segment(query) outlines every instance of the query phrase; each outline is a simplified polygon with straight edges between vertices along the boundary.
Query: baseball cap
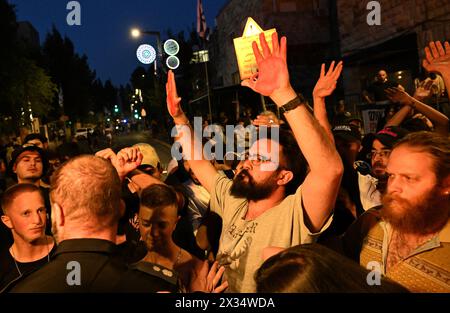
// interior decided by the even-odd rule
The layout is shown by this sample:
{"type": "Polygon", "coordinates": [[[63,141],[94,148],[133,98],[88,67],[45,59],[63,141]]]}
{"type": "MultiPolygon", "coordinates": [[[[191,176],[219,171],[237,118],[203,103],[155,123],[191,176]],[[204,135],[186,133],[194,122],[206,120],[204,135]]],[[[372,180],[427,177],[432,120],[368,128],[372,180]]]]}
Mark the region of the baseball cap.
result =
{"type": "Polygon", "coordinates": [[[25,137],[24,142],[27,143],[32,140],[38,139],[39,140],[43,143],[47,143],[48,141],[46,137],[38,133],[32,133],[30,134],[29,134],[25,137]]]}
{"type": "Polygon", "coordinates": [[[21,155],[25,152],[29,151],[38,152],[41,158],[43,166],[43,172],[42,176],[44,176],[47,171],[48,167],[48,159],[46,154],[44,150],[34,145],[23,145],[25,146],[21,146],[13,151],[11,156],[11,160],[8,166],[8,172],[9,176],[15,179],[17,179],[17,175],[13,172],[13,168],[16,163],[21,155]]]}
{"type": "Polygon", "coordinates": [[[350,116],[346,118],[345,122],[346,124],[350,124],[350,122],[355,121],[357,121],[361,123],[361,124],[363,123],[362,119],[356,116],[352,115],[350,115],[350,116]]]}
{"type": "Polygon", "coordinates": [[[355,126],[346,124],[341,124],[343,125],[337,125],[332,129],[333,135],[347,141],[361,141],[361,134],[360,132],[355,126]]]}
{"type": "Polygon", "coordinates": [[[160,159],[155,149],[149,144],[143,143],[139,143],[133,146],[134,147],[138,147],[143,155],[143,159],[141,165],[141,166],[145,165],[149,165],[156,169],[160,163],[160,159]]]}
{"type": "Polygon", "coordinates": [[[375,138],[379,140],[383,145],[391,149],[393,147],[395,143],[408,134],[407,130],[397,126],[389,126],[391,127],[386,127],[380,131],[375,135],[375,138]]]}

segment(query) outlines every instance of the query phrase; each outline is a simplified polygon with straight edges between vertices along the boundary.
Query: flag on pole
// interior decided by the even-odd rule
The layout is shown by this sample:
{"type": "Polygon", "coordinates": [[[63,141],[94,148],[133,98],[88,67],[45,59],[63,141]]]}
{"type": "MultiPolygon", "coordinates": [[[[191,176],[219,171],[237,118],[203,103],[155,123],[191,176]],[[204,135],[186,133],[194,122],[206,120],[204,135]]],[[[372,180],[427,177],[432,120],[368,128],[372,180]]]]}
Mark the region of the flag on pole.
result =
{"type": "Polygon", "coordinates": [[[208,40],[208,35],[209,29],[207,28],[206,19],[204,13],[202,4],[202,0],[197,0],[197,30],[199,37],[205,40],[208,40]]]}

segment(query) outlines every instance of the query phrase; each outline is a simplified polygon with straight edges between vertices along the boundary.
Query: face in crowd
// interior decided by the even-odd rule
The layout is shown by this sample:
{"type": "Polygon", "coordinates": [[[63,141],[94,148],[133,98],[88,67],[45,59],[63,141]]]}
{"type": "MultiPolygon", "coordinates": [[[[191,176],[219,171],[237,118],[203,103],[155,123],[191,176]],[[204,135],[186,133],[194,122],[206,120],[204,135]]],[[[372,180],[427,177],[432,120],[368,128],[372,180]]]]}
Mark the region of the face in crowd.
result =
{"type": "Polygon", "coordinates": [[[450,177],[447,177],[441,181],[437,180],[435,165],[436,160],[430,153],[404,145],[402,145],[392,150],[386,170],[388,177],[387,191],[383,199],[383,215],[395,228],[406,233],[427,234],[437,230],[441,227],[448,221],[450,209],[448,198],[450,187],[450,177]]]}
{"type": "Polygon", "coordinates": [[[380,70],[377,75],[377,77],[378,81],[383,82],[387,81],[387,75],[386,71],[382,70],[380,70]]]}
{"type": "Polygon", "coordinates": [[[260,139],[253,144],[245,158],[239,165],[230,191],[233,196],[239,197],[243,197],[249,200],[258,201],[269,197],[279,186],[287,183],[292,177],[292,172],[286,171],[280,163],[281,159],[280,147],[278,143],[269,139],[260,139]]]}
{"type": "Polygon", "coordinates": [[[172,234],[175,229],[179,218],[177,213],[177,209],[176,205],[170,205],[161,207],[153,208],[148,207],[141,204],[139,212],[139,228],[142,239],[145,243],[148,251],[164,251],[168,246],[172,239],[172,234]]]}
{"type": "Polygon", "coordinates": [[[27,180],[34,181],[38,180],[42,177],[43,171],[43,166],[42,159],[39,153],[35,151],[25,151],[19,155],[15,163],[13,168],[13,172],[16,173],[19,180],[27,180]]]}
{"type": "Polygon", "coordinates": [[[358,153],[362,150],[361,141],[355,140],[347,140],[342,138],[338,136],[335,136],[335,144],[338,152],[343,160],[344,164],[346,161],[349,165],[353,165],[357,158],[358,153]]]}
{"type": "Polygon", "coordinates": [[[373,175],[377,178],[385,177],[386,173],[386,168],[389,158],[391,151],[391,149],[390,149],[384,145],[377,139],[375,139],[372,145],[371,156],[371,161],[372,171],[373,175]]]}
{"type": "Polygon", "coordinates": [[[2,218],[3,223],[12,231],[16,241],[16,236],[20,237],[24,242],[31,243],[45,236],[46,218],[46,210],[44,200],[41,194],[37,191],[24,192],[16,196],[8,207],[2,218]]]}

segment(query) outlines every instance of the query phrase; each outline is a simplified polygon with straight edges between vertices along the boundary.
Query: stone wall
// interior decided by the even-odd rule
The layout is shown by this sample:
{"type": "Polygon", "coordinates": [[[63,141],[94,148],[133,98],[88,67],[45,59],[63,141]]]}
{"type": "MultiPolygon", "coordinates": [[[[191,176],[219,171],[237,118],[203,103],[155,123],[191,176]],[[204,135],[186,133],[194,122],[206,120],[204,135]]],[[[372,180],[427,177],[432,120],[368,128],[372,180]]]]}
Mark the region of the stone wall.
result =
{"type": "Polygon", "coordinates": [[[419,49],[423,48],[426,42],[439,39],[450,38],[450,1],[446,0],[382,0],[378,1],[381,6],[381,25],[368,26],[367,21],[367,16],[369,12],[366,8],[370,0],[338,0],[337,4],[342,53],[344,55],[350,54],[354,51],[365,47],[372,46],[396,37],[402,33],[411,32],[416,32],[418,35],[418,43],[419,49]]]}
{"type": "Polygon", "coordinates": [[[241,37],[248,17],[252,17],[263,29],[276,28],[279,34],[288,37],[288,54],[291,77],[295,86],[303,91],[304,89],[311,90],[320,68],[320,63],[327,59],[331,58],[328,1],[318,0],[305,1],[301,0],[288,1],[284,0],[230,0],[216,17],[217,25],[210,48],[211,58],[215,71],[213,75],[213,84],[217,86],[228,86],[238,83],[237,77],[238,67],[232,38],[241,37]],[[294,5],[296,11],[281,12],[282,2],[294,5]],[[314,79],[310,78],[314,73],[314,79]]]}
{"type": "Polygon", "coordinates": [[[367,62],[357,62],[344,70],[344,85],[346,94],[362,92],[361,78],[374,74],[378,65],[375,61],[371,67],[370,60],[375,58],[375,54],[382,54],[379,52],[369,52],[370,48],[380,46],[391,40],[399,40],[407,35],[416,35],[411,44],[415,51],[408,50],[404,55],[406,61],[402,62],[399,56],[385,56],[385,66],[390,67],[392,71],[404,68],[411,69],[414,75],[419,71],[424,48],[431,40],[450,40],[450,1],[446,0],[379,0],[381,8],[381,25],[370,26],[367,22],[367,16],[370,11],[366,8],[370,0],[338,0],[337,5],[341,52],[344,57],[350,58],[358,53],[366,56],[367,62]],[[415,58],[413,63],[411,57],[415,58]]]}

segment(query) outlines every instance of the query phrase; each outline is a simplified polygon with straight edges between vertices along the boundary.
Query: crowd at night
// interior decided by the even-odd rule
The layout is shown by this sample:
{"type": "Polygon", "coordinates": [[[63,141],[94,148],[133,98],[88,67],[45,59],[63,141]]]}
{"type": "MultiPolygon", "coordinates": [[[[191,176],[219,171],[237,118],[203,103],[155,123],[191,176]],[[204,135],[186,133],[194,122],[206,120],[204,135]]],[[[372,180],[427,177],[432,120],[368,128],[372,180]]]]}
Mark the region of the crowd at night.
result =
{"type": "MultiPolygon", "coordinates": [[[[257,16],[244,19],[232,36],[236,45],[247,36],[253,66],[238,48],[230,52],[235,67],[228,86],[220,48],[221,23],[240,7],[237,0],[227,1],[218,14],[215,29],[207,29],[201,0],[191,6],[197,9],[197,27],[185,41],[183,35],[165,44],[163,55],[159,35],[157,48],[137,55],[140,62],[155,58],[134,70],[129,83],[116,88],[111,81],[102,82],[84,56],[77,55],[68,37],[63,38],[54,25],[41,52],[29,51],[26,45],[15,44],[17,55],[1,47],[0,92],[0,183],[1,201],[0,246],[0,293],[223,293],[450,293],[450,143],[449,139],[450,89],[450,24],[430,28],[426,38],[417,35],[416,49],[389,53],[389,43],[365,50],[343,37],[322,51],[321,44],[302,45],[291,29],[283,29],[283,23],[257,16]],[[23,84],[12,69],[14,62],[30,65],[23,84]],[[59,67],[68,58],[77,78],[74,82],[59,67]],[[58,54],[58,47],[71,47],[71,53],[58,54]],[[201,52],[210,49],[209,58],[201,60],[201,52]],[[373,53],[371,58],[361,60],[365,53],[373,53]],[[166,55],[167,61],[151,64],[166,55]]],[[[303,1],[272,1],[261,1],[262,13],[272,10],[289,19],[309,8],[303,1]]],[[[0,23],[1,33],[6,35],[17,23],[13,4],[0,0],[2,12],[8,12],[9,23],[0,23]]],[[[376,15],[378,6],[364,6],[368,27],[386,28],[376,15]]],[[[339,20],[349,7],[339,1],[325,11],[339,20]]],[[[349,26],[342,22],[341,37],[349,26]]],[[[323,10],[314,0],[313,10],[323,10]]],[[[413,40],[409,34],[397,40],[413,40]]],[[[449,4],[442,12],[450,16],[449,4]]]]}

